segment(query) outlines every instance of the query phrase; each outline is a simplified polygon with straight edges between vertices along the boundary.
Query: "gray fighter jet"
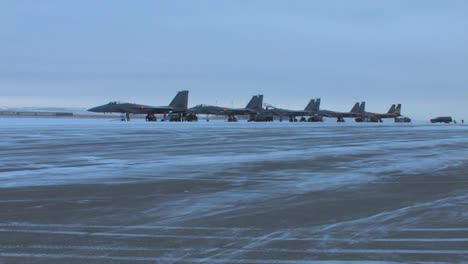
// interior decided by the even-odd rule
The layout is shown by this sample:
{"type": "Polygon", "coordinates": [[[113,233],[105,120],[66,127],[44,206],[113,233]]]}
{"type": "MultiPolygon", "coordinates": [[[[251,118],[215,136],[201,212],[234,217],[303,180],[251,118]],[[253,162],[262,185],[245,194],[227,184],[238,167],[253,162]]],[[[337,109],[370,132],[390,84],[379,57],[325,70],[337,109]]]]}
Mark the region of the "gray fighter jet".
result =
{"type": "Polygon", "coordinates": [[[228,116],[228,122],[236,122],[237,120],[236,115],[253,115],[258,113],[260,108],[263,101],[263,95],[257,95],[252,97],[252,98],[246,106],[245,108],[233,108],[217,106],[201,104],[191,108],[187,110],[188,113],[194,115],[202,114],[211,115],[223,115],[228,116]]]}
{"type": "Polygon", "coordinates": [[[385,118],[396,118],[400,116],[401,116],[401,104],[395,105],[396,104],[391,105],[391,106],[387,113],[382,113],[366,112],[365,107],[366,102],[361,102],[359,109],[359,117],[356,118],[356,122],[383,122],[382,119],[385,118]]]}
{"type": "Polygon", "coordinates": [[[123,103],[115,101],[110,103],[92,108],[87,111],[93,112],[104,113],[120,113],[125,114],[127,121],[130,121],[130,114],[146,114],[146,121],[157,121],[156,114],[163,114],[165,115],[170,113],[181,116],[186,114],[187,110],[188,102],[188,91],[180,91],[168,106],[152,106],[139,104],[129,103],[123,103]]]}
{"type": "Polygon", "coordinates": [[[337,122],[345,122],[344,118],[353,117],[358,117],[360,116],[359,111],[359,104],[357,101],[355,104],[350,111],[351,112],[342,112],[327,110],[320,110],[320,106],[321,100],[322,99],[318,98],[315,101],[314,114],[321,117],[326,117],[337,118],[337,122]]]}
{"type": "Polygon", "coordinates": [[[264,109],[263,108],[263,95],[258,95],[257,98],[256,107],[255,111],[250,114],[249,117],[248,122],[273,122],[273,113],[268,110],[264,109]]]}
{"type": "MultiPolygon", "coordinates": [[[[314,116],[315,99],[312,99],[305,108],[304,110],[293,110],[277,108],[277,107],[267,104],[265,104],[266,107],[265,112],[270,113],[275,116],[279,116],[280,117],[280,121],[282,121],[282,117],[289,117],[289,122],[295,122],[299,121],[295,118],[299,116],[303,117],[299,120],[304,123],[306,120],[305,116],[314,116]]],[[[311,121],[311,119],[308,120],[311,121]]]]}

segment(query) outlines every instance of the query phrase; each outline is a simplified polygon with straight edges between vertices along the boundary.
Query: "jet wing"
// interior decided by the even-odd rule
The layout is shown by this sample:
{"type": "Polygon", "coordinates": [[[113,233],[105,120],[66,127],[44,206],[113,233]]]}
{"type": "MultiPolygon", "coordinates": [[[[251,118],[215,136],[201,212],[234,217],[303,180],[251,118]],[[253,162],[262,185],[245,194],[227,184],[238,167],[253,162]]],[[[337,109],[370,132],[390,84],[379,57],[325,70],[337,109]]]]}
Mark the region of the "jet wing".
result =
{"type": "Polygon", "coordinates": [[[141,105],[135,104],[131,106],[125,112],[136,114],[157,114],[168,113],[172,111],[173,109],[172,107],[166,106],[155,106],[141,105]]]}
{"type": "Polygon", "coordinates": [[[334,118],[341,118],[352,117],[356,117],[360,114],[356,113],[348,112],[341,112],[326,110],[320,110],[317,114],[317,115],[325,117],[334,118]]]}
{"type": "Polygon", "coordinates": [[[244,115],[254,113],[254,110],[241,108],[221,108],[217,114],[220,115],[244,115]]]}
{"type": "Polygon", "coordinates": [[[190,113],[197,114],[201,114],[222,115],[242,115],[246,114],[251,113],[251,111],[247,109],[239,108],[231,108],[216,106],[203,105],[199,105],[191,108],[187,111],[190,113]]]}
{"type": "Polygon", "coordinates": [[[269,109],[267,110],[277,116],[298,116],[311,115],[312,113],[313,112],[299,111],[290,110],[280,109],[269,109]]]}
{"type": "Polygon", "coordinates": [[[313,111],[295,110],[283,109],[275,107],[271,105],[267,105],[267,107],[265,111],[266,112],[270,113],[276,116],[300,116],[311,115],[313,111]]]}

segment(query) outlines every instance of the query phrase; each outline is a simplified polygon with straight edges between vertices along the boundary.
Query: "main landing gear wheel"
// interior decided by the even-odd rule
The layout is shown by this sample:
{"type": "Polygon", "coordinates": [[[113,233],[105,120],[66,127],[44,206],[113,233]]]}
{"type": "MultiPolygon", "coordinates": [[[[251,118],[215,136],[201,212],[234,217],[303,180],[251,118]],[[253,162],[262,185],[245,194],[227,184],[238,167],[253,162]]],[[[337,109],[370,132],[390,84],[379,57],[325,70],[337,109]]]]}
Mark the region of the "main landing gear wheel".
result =
{"type": "Polygon", "coordinates": [[[312,116],[310,117],[309,117],[307,121],[310,122],[323,122],[323,118],[320,116],[312,116]]]}
{"type": "Polygon", "coordinates": [[[146,119],[147,122],[156,122],[157,120],[157,118],[155,114],[148,114],[145,119],[146,119]]]}
{"type": "Polygon", "coordinates": [[[189,122],[198,121],[198,119],[197,115],[193,114],[188,114],[185,119],[188,123],[189,122]]]}
{"type": "Polygon", "coordinates": [[[172,122],[181,122],[182,120],[182,115],[180,114],[174,114],[176,115],[171,115],[169,121],[172,122]]]}

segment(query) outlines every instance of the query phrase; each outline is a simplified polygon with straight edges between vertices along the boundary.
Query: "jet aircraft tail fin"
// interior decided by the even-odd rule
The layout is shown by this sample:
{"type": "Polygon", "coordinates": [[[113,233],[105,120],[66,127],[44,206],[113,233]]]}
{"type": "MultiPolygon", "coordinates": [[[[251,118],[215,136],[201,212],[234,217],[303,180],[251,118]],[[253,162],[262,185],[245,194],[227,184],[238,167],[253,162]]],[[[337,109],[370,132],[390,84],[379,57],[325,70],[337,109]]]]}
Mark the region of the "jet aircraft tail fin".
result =
{"type": "Polygon", "coordinates": [[[392,104],[390,108],[387,113],[387,114],[391,114],[395,113],[396,109],[396,105],[394,104],[392,104]]]}
{"type": "Polygon", "coordinates": [[[185,90],[177,93],[177,94],[169,105],[171,107],[172,107],[174,112],[183,112],[187,111],[188,107],[188,96],[189,92],[185,90]]]}
{"type": "Polygon", "coordinates": [[[307,106],[305,107],[304,111],[309,112],[315,112],[315,103],[316,105],[315,99],[311,99],[307,106]]]}
{"type": "Polygon", "coordinates": [[[401,109],[402,105],[400,104],[399,103],[396,107],[395,112],[394,110],[394,114],[398,115],[399,117],[401,114],[401,109]]]}
{"type": "Polygon", "coordinates": [[[258,113],[263,112],[263,95],[257,95],[257,101],[254,109],[255,109],[258,113]]]}
{"type": "Polygon", "coordinates": [[[358,113],[365,113],[365,106],[366,102],[361,102],[359,106],[359,108],[358,113]]]}
{"type": "Polygon", "coordinates": [[[249,102],[246,107],[246,109],[254,110],[257,112],[262,112],[263,106],[263,95],[255,95],[257,96],[253,96],[251,100],[249,102]]]}
{"type": "Polygon", "coordinates": [[[316,98],[315,102],[314,111],[316,112],[320,111],[321,98],[320,100],[320,98],[316,98]]]}
{"type": "Polygon", "coordinates": [[[360,106],[359,102],[356,102],[355,104],[350,111],[352,113],[358,113],[360,108],[360,106]]]}
{"type": "Polygon", "coordinates": [[[248,109],[256,109],[257,102],[258,100],[258,96],[253,96],[246,106],[245,108],[248,109]]]}

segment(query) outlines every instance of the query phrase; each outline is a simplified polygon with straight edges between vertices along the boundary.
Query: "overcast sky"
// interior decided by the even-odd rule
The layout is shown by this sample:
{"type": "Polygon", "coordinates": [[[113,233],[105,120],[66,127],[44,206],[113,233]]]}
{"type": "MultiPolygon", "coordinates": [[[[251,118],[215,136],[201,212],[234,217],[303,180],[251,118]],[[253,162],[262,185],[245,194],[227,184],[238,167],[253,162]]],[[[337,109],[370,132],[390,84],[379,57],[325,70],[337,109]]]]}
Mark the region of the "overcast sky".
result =
{"type": "Polygon", "coordinates": [[[244,106],[253,94],[264,93],[266,102],[282,107],[303,108],[310,98],[321,97],[323,109],[349,110],[355,101],[367,100],[367,110],[385,112],[391,103],[403,103],[403,113],[411,117],[425,118],[437,115],[452,115],[457,118],[468,118],[468,0],[442,0],[438,1],[418,0],[357,0],[349,1],[275,0],[149,1],[84,0],[74,1],[36,1],[0,1],[0,107],[23,106],[58,106],[89,107],[116,100],[166,106],[178,90],[190,89],[190,105],[202,103],[230,106],[244,106]]]}

